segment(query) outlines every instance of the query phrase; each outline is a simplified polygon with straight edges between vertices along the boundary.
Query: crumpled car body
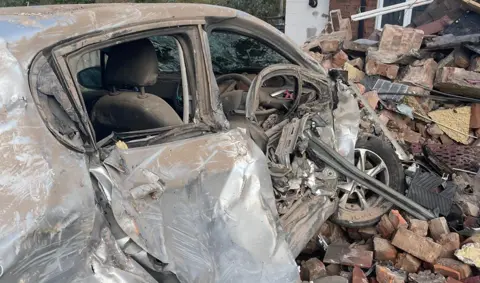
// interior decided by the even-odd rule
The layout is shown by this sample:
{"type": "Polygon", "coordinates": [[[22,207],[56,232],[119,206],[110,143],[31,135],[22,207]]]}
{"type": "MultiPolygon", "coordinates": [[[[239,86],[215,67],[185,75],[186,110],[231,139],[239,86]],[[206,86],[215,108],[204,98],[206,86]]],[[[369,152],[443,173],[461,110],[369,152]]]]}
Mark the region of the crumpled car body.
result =
{"type": "MultiPolygon", "coordinates": [[[[130,4],[96,5],[77,5],[11,8],[0,9],[0,136],[2,147],[0,231],[0,282],[288,282],[298,282],[299,278],[295,258],[320,226],[335,210],[335,202],[330,195],[306,196],[297,214],[291,213],[280,219],[276,206],[268,158],[251,137],[249,127],[230,129],[218,98],[218,90],[211,66],[207,31],[217,26],[244,31],[253,30],[266,41],[282,50],[296,65],[277,66],[266,72],[292,74],[326,92],[318,107],[304,113],[326,113],[325,124],[317,127],[331,133],[331,87],[322,68],[310,59],[279,32],[267,24],[242,12],[217,6],[176,4],[130,4]],[[64,57],[96,40],[111,40],[118,36],[152,29],[177,27],[185,25],[196,27],[201,45],[196,51],[205,63],[200,83],[207,90],[205,97],[199,97],[199,107],[192,128],[203,126],[213,131],[146,146],[130,148],[115,145],[106,150],[97,144],[80,99],[71,95],[75,90],[74,82],[66,70],[64,57]],[[41,75],[47,67],[49,76],[41,75]],[[58,78],[60,85],[55,85],[53,78],[58,78]]],[[[248,93],[247,110],[248,121],[255,122],[252,108],[258,92],[253,86],[248,93]]]]}

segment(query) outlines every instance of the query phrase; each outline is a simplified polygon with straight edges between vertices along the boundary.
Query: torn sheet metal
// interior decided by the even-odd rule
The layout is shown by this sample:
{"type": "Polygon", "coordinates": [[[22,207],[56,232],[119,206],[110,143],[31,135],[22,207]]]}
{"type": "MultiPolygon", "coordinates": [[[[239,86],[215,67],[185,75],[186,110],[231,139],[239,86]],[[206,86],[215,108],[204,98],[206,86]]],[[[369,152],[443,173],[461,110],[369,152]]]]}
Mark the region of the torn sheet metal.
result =
{"type": "Polygon", "coordinates": [[[197,138],[154,146],[124,150],[114,149],[106,162],[109,172],[117,184],[112,193],[112,210],[120,226],[137,244],[166,265],[165,270],[174,272],[181,282],[297,282],[299,274],[291,250],[285,239],[285,233],[279,225],[272,185],[265,156],[244,131],[239,129],[225,133],[208,135],[197,138]],[[155,192],[138,197],[138,186],[158,188],[155,192]]]}

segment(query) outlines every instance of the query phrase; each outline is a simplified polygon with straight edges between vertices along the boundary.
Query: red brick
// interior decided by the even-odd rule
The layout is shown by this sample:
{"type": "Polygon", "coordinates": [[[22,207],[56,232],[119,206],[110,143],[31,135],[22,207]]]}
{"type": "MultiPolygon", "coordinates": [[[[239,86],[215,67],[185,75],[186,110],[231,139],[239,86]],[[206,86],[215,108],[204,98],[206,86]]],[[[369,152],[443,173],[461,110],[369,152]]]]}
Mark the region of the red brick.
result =
{"type": "Polygon", "coordinates": [[[434,242],[428,238],[419,236],[411,231],[408,230],[402,227],[403,228],[398,229],[392,241],[392,245],[407,252],[416,257],[420,259],[429,263],[433,263],[440,255],[442,251],[442,246],[434,242]]]}
{"type": "Polygon", "coordinates": [[[429,23],[428,23],[421,26],[415,28],[424,32],[424,35],[429,35],[437,33],[441,31],[453,22],[448,16],[449,15],[445,15],[445,16],[439,19],[429,23]]]}
{"type": "Polygon", "coordinates": [[[473,83],[480,81],[480,73],[469,71],[461,68],[447,67],[443,67],[445,68],[438,69],[435,78],[434,85],[438,90],[450,93],[454,93],[458,95],[463,95],[475,97],[480,97],[480,83],[473,83]]]}
{"type": "Polygon", "coordinates": [[[375,237],[373,241],[374,245],[375,257],[376,260],[381,261],[395,261],[395,260],[397,256],[397,251],[395,247],[387,240],[382,238],[376,237],[375,237]]]}
{"type": "Polygon", "coordinates": [[[386,214],[381,217],[381,219],[377,226],[377,229],[381,236],[386,239],[390,239],[390,238],[395,231],[395,229],[393,225],[386,214]]]}
{"type": "Polygon", "coordinates": [[[343,68],[344,64],[348,61],[348,56],[344,51],[340,50],[340,51],[336,53],[333,57],[332,62],[334,67],[339,68],[343,68]]]}
{"type": "Polygon", "coordinates": [[[440,240],[441,236],[441,235],[450,233],[446,219],[443,217],[438,217],[440,218],[436,218],[429,221],[429,228],[430,236],[436,241],[440,240]]]}
{"type": "Polygon", "coordinates": [[[321,277],[327,276],[327,272],[325,266],[322,261],[321,261],[317,258],[311,258],[305,262],[301,265],[301,272],[300,270],[301,279],[305,281],[312,281],[321,277]]]}
{"type": "Polygon", "coordinates": [[[413,256],[409,254],[405,253],[399,253],[396,260],[395,267],[399,269],[403,270],[409,273],[416,273],[420,267],[421,265],[421,261],[413,256]]]}
{"type": "Polygon", "coordinates": [[[480,128],[480,104],[476,103],[475,103],[471,105],[471,115],[470,124],[470,128],[476,129],[480,128]]]}
{"type": "Polygon", "coordinates": [[[367,278],[365,274],[362,270],[362,269],[357,266],[355,266],[352,273],[352,283],[366,283],[368,282],[367,278]]]}
{"type": "Polygon", "coordinates": [[[470,266],[459,261],[454,259],[446,258],[441,258],[434,264],[434,271],[447,277],[451,277],[457,280],[462,280],[468,278],[472,273],[470,266]]]}
{"type": "Polygon", "coordinates": [[[409,230],[410,230],[416,234],[423,237],[427,236],[428,232],[428,222],[423,220],[412,219],[410,222],[410,225],[409,230]]]}
{"type": "Polygon", "coordinates": [[[367,99],[369,105],[374,109],[376,109],[379,101],[380,99],[376,90],[372,90],[372,91],[367,92],[362,95],[367,99]]]}
{"type": "Polygon", "coordinates": [[[333,53],[339,50],[340,48],[341,41],[337,39],[326,39],[319,42],[319,46],[323,54],[324,53],[333,53]]]}
{"type": "Polygon", "coordinates": [[[330,59],[325,59],[321,64],[323,68],[325,68],[327,71],[333,68],[332,60],[330,59]]]}
{"type": "Polygon", "coordinates": [[[407,228],[408,227],[408,223],[407,222],[403,217],[398,210],[391,210],[389,214],[389,219],[395,229],[397,229],[401,227],[407,228]]]}
{"type": "Polygon", "coordinates": [[[348,61],[348,63],[349,63],[354,66],[360,70],[363,70],[364,64],[364,63],[363,59],[359,57],[360,58],[356,58],[348,61]]]}
{"type": "Polygon", "coordinates": [[[389,25],[385,25],[383,28],[379,45],[379,50],[387,51],[396,54],[403,54],[407,53],[411,50],[416,50],[420,49],[423,39],[423,31],[410,28],[406,28],[399,26],[389,25]]]}
{"type": "Polygon", "coordinates": [[[458,249],[460,248],[460,238],[459,234],[455,233],[450,233],[446,234],[443,234],[437,242],[438,243],[443,247],[441,255],[442,258],[454,258],[454,252],[458,249]]]}
{"type": "Polygon", "coordinates": [[[429,59],[419,60],[415,61],[410,65],[406,67],[406,71],[404,75],[399,80],[399,82],[412,85],[420,85],[425,87],[432,88],[438,64],[436,63],[434,59],[430,58],[429,59]]]}
{"type": "Polygon", "coordinates": [[[380,63],[374,59],[367,56],[367,62],[365,66],[365,71],[367,75],[378,75],[386,77],[392,80],[396,78],[399,70],[399,68],[397,65],[380,63]]]}
{"type": "Polygon", "coordinates": [[[376,268],[376,278],[379,283],[404,283],[406,280],[406,275],[404,272],[398,271],[393,271],[387,267],[379,265],[377,265],[376,268]]]}

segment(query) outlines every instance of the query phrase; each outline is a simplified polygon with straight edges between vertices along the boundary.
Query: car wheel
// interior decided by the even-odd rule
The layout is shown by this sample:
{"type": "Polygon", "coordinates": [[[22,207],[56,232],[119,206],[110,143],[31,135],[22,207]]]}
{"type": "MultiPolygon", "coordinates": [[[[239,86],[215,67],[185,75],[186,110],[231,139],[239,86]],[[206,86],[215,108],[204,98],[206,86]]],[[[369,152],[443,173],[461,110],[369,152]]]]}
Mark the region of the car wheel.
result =
{"type": "MultiPolygon", "coordinates": [[[[339,199],[339,206],[337,211],[332,217],[332,221],[342,226],[353,228],[365,227],[376,224],[384,214],[389,212],[393,205],[382,197],[351,180],[340,178],[337,188],[339,199]]],[[[355,155],[355,164],[359,169],[397,191],[404,193],[404,172],[400,161],[394,150],[390,145],[379,138],[373,136],[369,136],[358,140],[356,144],[355,155]]]]}

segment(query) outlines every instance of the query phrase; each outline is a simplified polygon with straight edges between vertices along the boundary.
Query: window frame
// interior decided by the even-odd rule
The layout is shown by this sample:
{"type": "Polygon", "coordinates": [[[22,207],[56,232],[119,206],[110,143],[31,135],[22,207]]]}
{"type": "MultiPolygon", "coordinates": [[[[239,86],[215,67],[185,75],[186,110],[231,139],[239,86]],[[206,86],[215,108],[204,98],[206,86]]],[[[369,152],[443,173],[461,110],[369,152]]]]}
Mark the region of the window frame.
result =
{"type": "MultiPolygon", "coordinates": [[[[160,34],[168,30],[172,34],[179,33],[179,29],[187,29],[192,51],[188,59],[192,60],[193,64],[192,68],[194,71],[188,81],[195,82],[196,88],[194,92],[190,93],[193,102],[195,106],[193,123],[187,124],[183,124],[173,128],[180,128],[185,127],[190,129],[192,125],[199,125],[202,123],[214,128],[218,128],[219,122],[216,120],[213,109],[209,103],[211,101],[207,70],[208,68],[204,54],[204,45],[202,36],[204,20],[186,20],[183,21],[151,23],[138,26],[117,28],[113,29],[109,32],[96,32],[89,34],[80,36],[72,40],[53,47],[50,55],[52,59],[55,71],[67,94],[73,102],[76,111],[80,117],[81,121],[89,130],[90,143],[92,148],[88,151],[96,151],[101,147],[95,139],[95,132],[86,110],[76,77],[76,74],[72,74],[68,61],[70,55],[82,53],[88,50],[99,49],[102,45],[110,47],[112,42],[128,41],[160,34]]],[[[162,131],[170,127],[146,130],[146,132],[162,131]]]]}

